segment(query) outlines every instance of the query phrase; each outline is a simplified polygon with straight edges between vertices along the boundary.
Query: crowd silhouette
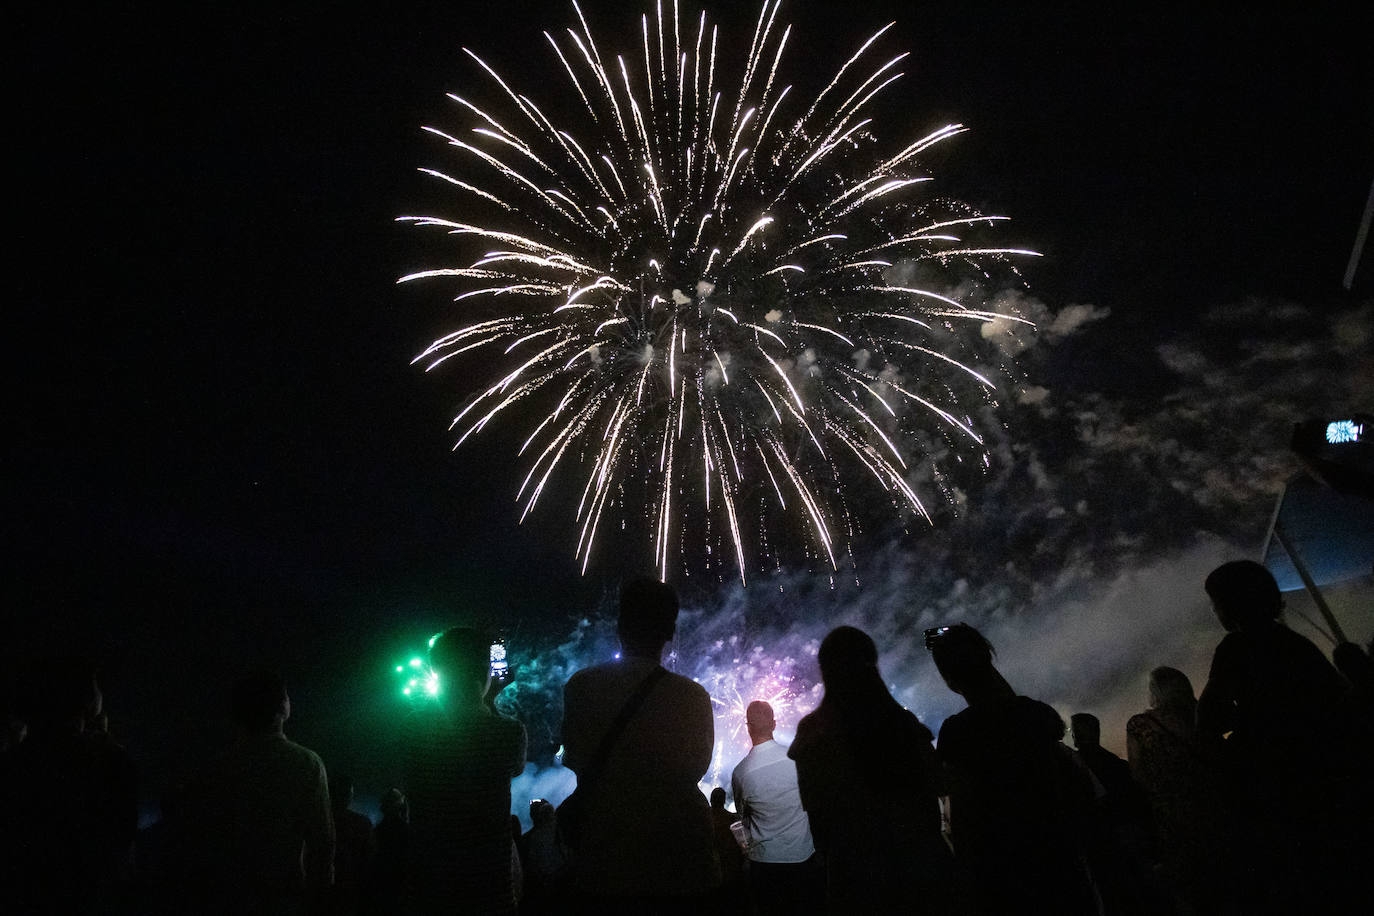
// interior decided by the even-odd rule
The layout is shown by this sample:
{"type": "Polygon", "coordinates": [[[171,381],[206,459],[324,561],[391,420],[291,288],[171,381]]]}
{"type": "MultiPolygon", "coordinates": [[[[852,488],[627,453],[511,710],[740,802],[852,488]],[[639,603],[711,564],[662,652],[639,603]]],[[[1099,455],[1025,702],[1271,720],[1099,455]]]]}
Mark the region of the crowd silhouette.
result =
{"type": "Polygon", "coordinates": [[[1045,702],[1020,694],[997,668],[995,648],[978,630],[962,622],[925,631],[925,645],[944,683],[967,704],[933,733],[888,692],[873,639],[855,626],[837,626],[819,646],[822,702],[798,723],[779,723],[768,702],[750,702],[745,719],[751,746],[723,786],[702,792],[715,744],[711,699],[698,683],[663,668],[662,655],[677,626],[678,596],[656,579],[631,580],[620,593],[617,660],[579,670],[563,687],[563,763],[577,775],[577,788],[563,803],[529,799],[529,831],[512,814],[511,782],[526,764],[525,727],[495,710],[487,634],[465,626],[446,630],[431,645],[430,662],[444,686],[437,702],[417,707],[403,724],[402,784],[383,795],[378,823],[353,810],[353,780],[286,736],[292,700],[280,675],[262,670],[240,679],[229,693],[233,735],[221,752],[162,793],[160,820],[138,830],[138,775],[133,759],[108,731],[100,684],[81,666],[50,666],[6,689],[0,780],[0,912],[19,914],[568,914],[866,914],[1168,916],[1368,912],[1374,805],[1374,669],[1368,648],[1345,643],[1329,658],[1281,622],[1282,598],[1273,578],[1260,563],[1222,564],[1203,584],[1224,634],[1200,694],[1182,671],[1160,664],[1142,684],[1142,710],[1126,723],[1124,760],[1103,747],[1100,719],[1085,709],[1065,720],[1045,702]],[[778,726],[796,727],[790,747],[775,740],[778,726]]]}

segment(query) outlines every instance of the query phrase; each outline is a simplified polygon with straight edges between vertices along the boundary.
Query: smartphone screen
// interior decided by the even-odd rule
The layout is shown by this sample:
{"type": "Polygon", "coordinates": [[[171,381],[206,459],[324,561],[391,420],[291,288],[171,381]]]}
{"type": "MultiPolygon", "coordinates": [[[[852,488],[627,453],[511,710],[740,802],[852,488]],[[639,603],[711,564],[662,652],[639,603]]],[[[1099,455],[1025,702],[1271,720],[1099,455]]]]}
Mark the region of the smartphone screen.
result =
{"type": "Polygon", "coordinates": [[[498,640],[490,645],[490,671],[492,678],[500,680],[505,679],[508,673],[507,650],[503,640],[498,640]]]}

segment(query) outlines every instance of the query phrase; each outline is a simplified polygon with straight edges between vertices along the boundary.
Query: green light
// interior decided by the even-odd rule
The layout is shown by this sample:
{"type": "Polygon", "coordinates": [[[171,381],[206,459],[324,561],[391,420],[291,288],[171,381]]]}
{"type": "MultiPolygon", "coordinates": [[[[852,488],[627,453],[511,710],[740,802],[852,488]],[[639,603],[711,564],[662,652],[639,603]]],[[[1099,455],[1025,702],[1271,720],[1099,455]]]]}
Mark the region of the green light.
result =
{"type": "Polygon", "coordinates": [[[432,649],[434,645],[438,638],[442,635],[442,631],[439,633],[437,633],[430,637],[428,641],[428,647],[432,649]]]}
{"type": "Polygon", "coordinates": [[[395,665],[396,685],[405,700],[411,703],[420,703],[426,701],[435,702],[442,692],[438,673],[428,664],[424,656],[418,655],[409,659],[406,663],[395,665]]]}

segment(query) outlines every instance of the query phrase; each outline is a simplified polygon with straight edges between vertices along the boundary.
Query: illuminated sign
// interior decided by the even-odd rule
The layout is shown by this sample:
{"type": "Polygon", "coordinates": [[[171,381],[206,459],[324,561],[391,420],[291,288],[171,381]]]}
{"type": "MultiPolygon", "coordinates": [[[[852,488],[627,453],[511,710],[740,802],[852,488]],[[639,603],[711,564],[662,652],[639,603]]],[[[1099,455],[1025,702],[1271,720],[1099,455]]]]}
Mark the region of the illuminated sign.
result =
{"type": "Polygon", "coordinates": [[[1295,426],[1290,446],[1309,472],[1325,484],[1341,492],[1374,501],[1374,443],[1368,433],[1374,425],[1374,413],[1352,412],[1339,419],[1322,418],[1300,423],[1295,426]]]}
{"type": "Polygon", "coordinates": [[[1353,420],[1332,421],[1326,425],[1325,437],[1327,442],[1331,444],[1344,444],[1360,442],[1364,440],[1364,424],[1353,420]]]}

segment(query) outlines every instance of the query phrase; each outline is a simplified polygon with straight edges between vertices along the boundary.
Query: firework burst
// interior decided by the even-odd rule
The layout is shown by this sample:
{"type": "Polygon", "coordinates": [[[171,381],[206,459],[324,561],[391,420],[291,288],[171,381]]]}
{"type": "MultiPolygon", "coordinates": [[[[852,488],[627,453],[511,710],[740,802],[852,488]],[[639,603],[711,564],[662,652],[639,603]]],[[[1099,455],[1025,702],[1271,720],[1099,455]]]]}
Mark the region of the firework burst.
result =
{"type": "Polygon", "coordinates": [[[498,419],[525,425],[519,452],[527,463],[516,492],[523,522],[554,482],[572,480],[577,554],[584,572],[608,517],[641,531],[662,577],[667,578],[690,542],[703,545],[709,563],[734,565],[743,581],[753,553],[777,556],[769,531],[801,529],[808,554],[835,569],[856,528],[848,494],[862,480],[897,514],[931,519],[913,481],[938,444],[985,455],[973,413],[996,398],[997,383],[971,358],[983,322],[1024,319],[987,309],[981,284],[958,283],[1032,251],[983,244],[978,238],[1003,219],[928,195],[920,154],[965,129],[951,124],[884,152],[870,111],[877,96],[899,79],[905,54],[879,59],[875,51],[889,25],[867,39],[808,103],[779,78],[792,29],[777,22],[780,0],[765,0],[741,72],[717,63],[719,33],[703,13],[687,20],[661,3],[639,23],[643,40],[625,57],[602,50],[575,1],[576,27],[544,36],[577,104],[545,108],[466,48],[499,102],[493,107],[450,95],[469,125],[458,132],[425,127],[457,153],[458,170],[421,169],[460,197],[463,218],[400,217],[454,236],[461,265],[422,270],[401,280],[438,279],[458,284],[454,300],[468,320],[415,358],[430,370],[482,349],[495,373],[468,395],[452,424],[457,448],[498,419]]]}
{"type": "Polygon", "coordinates": [[[747,707],[755,700],[767,702],[773,709],[781,730],[790,734],[802,717],[814,710],[821,685],[805,683],[796,673],[796,660],[789,658],[772,658],[760,645],[741,652],[738,639],[716,642],[703,656],[718,659],[718,664],[708,664],[695,679],[706,688],[711,697],[715,714],[715,746],[705,782],[713,785],[728,784],[730,768],[747,753],[751,743],[747,728],[747,707]]]}

